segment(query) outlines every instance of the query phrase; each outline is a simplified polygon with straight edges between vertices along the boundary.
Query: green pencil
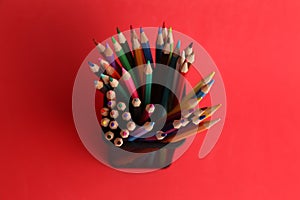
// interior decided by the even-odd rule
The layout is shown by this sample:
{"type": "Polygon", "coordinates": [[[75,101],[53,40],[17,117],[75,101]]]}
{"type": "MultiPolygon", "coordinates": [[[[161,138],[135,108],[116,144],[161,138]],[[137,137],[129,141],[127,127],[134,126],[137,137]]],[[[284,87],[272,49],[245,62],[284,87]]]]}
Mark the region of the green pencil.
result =
{"type": "Polygon", "coordinates": [[[112,37],[112,40],[115,52],[117,55],[120,61],[123,66],[127,71],[131,70],[131,66],[121,46],[115,39],[116,38],[112,37]]]}

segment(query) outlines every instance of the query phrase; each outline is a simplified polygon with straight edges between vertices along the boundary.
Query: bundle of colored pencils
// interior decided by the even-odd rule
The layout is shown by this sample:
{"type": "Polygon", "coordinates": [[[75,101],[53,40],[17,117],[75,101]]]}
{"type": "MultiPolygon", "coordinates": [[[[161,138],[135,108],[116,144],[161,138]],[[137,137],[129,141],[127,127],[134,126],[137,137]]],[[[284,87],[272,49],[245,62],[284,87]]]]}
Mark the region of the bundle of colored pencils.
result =
{"type": "Polygon", "coordinates": [[[99,78],[93,82],[96,89],[103,93],[103,106],[99,113],[101,116],[100,123],[106,140],[111,142],[116,146],[128,150],[130,145],[141,144],[147,147],[160,148],[169,143],[175,143],[183,140],[191,136],[208,129],[217,123],[221,119],[213,120],[207,119],[220,108],[221,104],[199,108],[198,103],[208,94],[214,82],[213,78],[215,73],[213,72],[201,80],[191,91],[186,94],[186,86],[184,80],[179,77],[180,73],[184,77],[189,71],[195,59],[195,54],[193,50],[193,42],[181,51],[181,43],[179,39],[175,47],[174,42],[172,28],[167,29],[163,23],[163,26],[158,28],[158,33],[156,43],[156,48],[152,49],[146,34],[142,28],[140,28],[140,37],[131,26],[131,49],[128,41],[122,32],[117,27],[117,39],[112,37],[113,50],[107,42],[105,45],[93,40],[101,56],[97,62],[87,62],[91,70],[99,78]],[[164,82],[165,87],[153,81],[158,77],[164,77],[164,82]],[[166,74],[160,74],[159,68],[163,68],[163,66],[167,66],[166,74]],[[164,111],[157,109],[159,103],[164,109],[164,111]],[[159,118],[153,120],[154,115],[159,118]],[[158,131],[156,127],[162,127],[158,131]],[[174,95],[175,90],[178,95],[174,95]]]}

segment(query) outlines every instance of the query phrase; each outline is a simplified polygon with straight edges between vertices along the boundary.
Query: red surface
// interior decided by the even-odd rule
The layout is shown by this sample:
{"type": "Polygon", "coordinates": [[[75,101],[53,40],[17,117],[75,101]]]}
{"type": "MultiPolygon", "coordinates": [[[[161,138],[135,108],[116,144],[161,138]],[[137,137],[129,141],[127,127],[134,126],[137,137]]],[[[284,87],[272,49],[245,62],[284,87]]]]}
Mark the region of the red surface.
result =
{"type": "Polygon", "coordinates": [[[300,38],[300,0],[230,1],[205,0],[184,2],[184,1],[118,1],[53,1],[47,0],[15,1],[1,0],[0,5],[0,51],[1,60],[0,89],[1,93],[0,188],[0,199],[98,199],[231,199],[243,200],[252,199],[299,199],[300,173],[299,149],[300,141],[298,114],[300,110],[299,80],[300,66],[299,54],[300,38]],[[228,107],[226,123],[220,139],[210,155],[202,160],[198,160],[199,141],[195,140],[190,149],[168,169],[147,174],[128,174],[119,172],[104,166],[92,157],[83,146],[73,125],[71,105],[72,88],[76,73],[83,59],[94,46],[91,41],[92,36],[102,40],[115,33],[116,24],[124,31],[131,23],[135,26],[158,26],[164,20],[175,29],[194,38],[207,49],[222,73],[227,93],[228,107]],[[111,7],[119,13],[111,11],[111,7]]]}

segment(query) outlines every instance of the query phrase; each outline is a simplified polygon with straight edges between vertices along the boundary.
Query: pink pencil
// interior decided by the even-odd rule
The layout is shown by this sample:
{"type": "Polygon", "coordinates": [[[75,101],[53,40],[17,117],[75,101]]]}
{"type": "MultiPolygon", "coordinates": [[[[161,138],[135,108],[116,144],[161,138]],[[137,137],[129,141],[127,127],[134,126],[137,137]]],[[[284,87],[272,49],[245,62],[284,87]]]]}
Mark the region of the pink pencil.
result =
{"type": "Polygon", "coordinates": [[[139,98],[137,91],[131,76],[128,71],[123,68],[122,69],[122,74],[124,82],[127,87],[128,91],[133,98],[139,98]]]}

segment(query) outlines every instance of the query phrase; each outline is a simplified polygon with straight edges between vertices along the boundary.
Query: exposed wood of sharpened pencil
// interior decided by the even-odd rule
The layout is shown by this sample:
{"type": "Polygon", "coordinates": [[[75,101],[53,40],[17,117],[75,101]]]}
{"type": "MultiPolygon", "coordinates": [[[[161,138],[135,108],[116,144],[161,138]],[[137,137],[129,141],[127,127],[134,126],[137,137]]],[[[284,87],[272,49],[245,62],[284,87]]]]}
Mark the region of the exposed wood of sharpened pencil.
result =
{"type": "Polygon", "coordinates": [[[164,42],[166,42],[167,41],[168,33],[167,27],[165,26],[165,22],[163,22],[162,29],[162,34],[164,42]]]}
{"type": "Polygon", "coordinates": [[[141,100],[138,98],[133,98],[131,102],[131,104],[129,104],[129,108],[131,115],[133,121],[139,125],[143,125],[140,122],[141,112],[142,114],[143,108],[141,105],[141,100]]]}
{"type": "Polygon", "coordinates": [[[184,108],[180,108],[180,105],[175,106],[169,113],[171,114],[176,113],[182,109],[188,109],[196,107],[199,103],[209,92],[214,82],[214,80],[211,80],[210,82],[203,86],[197,91],[195,93],[192,97],[187,99],[185,98],[181,103],[181,104],[183,107],[184,108]]]}
{"type": "Polygon", "coordinates": [[[172,56],[174,46],[174,42],[172,30],[172,27],[169,28],[168,36],[167,40],[170,45],[169,48],[169,53],[170,51],[169,56],[169,57],[168,64],[172,56]]]}
{"type": "Polygon", "coordinates": [[[98,59],[101,65],[105,70],[106,73],[113,78],[118,79],[120,79],[121,75],[105,60],[101,58],[98,59]]]}
{"type": "Polygon", "coordinates": [[[147,133],[152,130],[154,125],[155,125],[155,122],[146,122],[143,126],[137,129],[129,135],[131,135],[131,137],[127,140],[129,141],[133,141],[139,138],[140,138],[147,133]]]}
{"type": "Polygon", "coordinates": [[[158,32],[156,43],[156,64],[160,64],[161,63],[162,51],[164,46],[164,42],[162,34],[162,29],[163,28],[159,27],[158,32]]]}
{"type": "Polygon", "coordinates": [[[104,52],[105,57],[106,59],[115,70],[119,72],[117,73],[121,73],[120,67],[121,68],[117,62],[116,61],[113,51],[110,47],[108,43],[106,43],[106,48],[104,52]]]}
{"type": "Polygon", "coordinates": [[[142,28],[141,26],[140,31],[140,38],[142,47],[144,54],[145,60],[150,61],[150,63],[153,63],[153,60],[151,51],[149,41],[143,29],[142,28]]]}
{"type": "Polygon", "coordinates": [[[162,54],[160,62],[160,64],[168,66],[167,65],[169,64],[170,48],[170,44],[169,39],[165,44],[163,50],[162,49],[162,54]]]}
{"type": "Polygon", "coordinates": [[[101,67],[96,64],[89,61],[88,60],[88,64],[90,68],[90,69],[96,76],[100,77],[100,76],[104,70],[99,68],[101,67]]]}
{"type": "Polygon", "coordinates": [[[192,55],[193,49],[193,42],[192,42],[188,45],[189,46],[184,49],[185,53],[185,55],[188,57],[191,53],[192,55]]]}
{"type": "Polygon", "coordinates": [[[139,98],[139,96],[137,92],[136,88],[132,79],[131,76],[128,71],[127,71],[123,68],[122,67],[123,76],[122,74],[123,80],[124,82],[127,87],[129,94],[132,95],[133,98],[139,98]]]}
{"type": "Polygon", "coordinates": [[[200,116],[194,115],[191,119],[193,123],[193,124],[197,125],[198,124],[204,120],[212,116],[222,105],[223,104],[217,104],[217,105],[209,107],[208,107],[204,110],[200,116]]]}
{"type": "MultiPolygon", "coordinates": [[[[141,47],[140,43],[137,38],[133,38],[133,45],[134,57],[138,72],[139,75],[137,76],[139,77],[137,83],[137,85],[143,85],[145,82],[144,76],[143,69],[145,63],[144,58],[143,51],[141,47]]],[[[143,94],[143,91],[142,92],[143,94]]]]}
{"type": "Polygon", "coordinates": [[[195,85],[197,86],[194,86],[192,91],[191,91],[184,97],[183,101],[187,101],[186,100],[191,98],[196,92],[197,91],[199,91],[201,87],[202,87],[210,82],[213,78],[215,74],[215,72],[211,72],[210,74],[203,78],[200,82],[195,85]]]}
{"type": "Polygon", "coordinates": [[[135,65],[134,59],[130,48],[125,36],[124,35],[117,27],[117,30],[119,42],[131,66],[133,68],[135,65]]]}
{"type": "Polygon", "coordinates": [[[113,43],[114,49],[120,61],[123,66],[127,71],[131,70],[131,66],[121,46],[115,39],[116,38],[112,37],[112,41],[113,43]]]}
{"type": "Polygon", "coordinates": [[[104,95],[110,88],[107,87],[103,82],[104,81],[99,80],[95,80],[94,83],[95,88],[102,92],[104,95]]]}
{"type": "Polygon", "coordinates": [[[180,50],[181,42],[179,39],[177,42],[176,48],[175,48],[171,58],[170,61],[169,65],[172,69],[176,70],[176,64],[178,59],[180,55],[180,50]]]}
{"type": "MultiPolygon", "coordinates": [[[[171,135],[176,132],[182,127],[184,127],[191,122],[187,119],[181,118],[183,119],[175,119],[174,121],[166,123],[161,131],[158,132],[162,132],[166,135],[164,136],[171,135]]],[[[143,139],[146,141],[155,141],[157,140],[157,136],[155,136],[157,135],[153,136],[143,139]]]]}
{"type": "Polygon", "coordinates": [[[196,96],[199,102],[200,101],[201,101],[210,90],[215,81],[213,80],[212,80],[205,85],[206,86],[201,87],[199,91],[196,92],[196,96]]]}
{"type": "Polygon", "coordinates": [[[104,58],[105,56],[104,54],[105,48],[106,47],[94,39],[93,40],[94,44],[95,44],[98,51],[104,58]]]}
{"type": "MultiPolygon", "coordinates": [[[[133,40],[134,38],[138,39],[138,37],[136,31],[133,27],[134,26],[130,25],[130,36],[132,46],[133,44],[133,40]]],[[[133,47],[132,48],[133,50],[133,47]]]]}
{"type": "Polygon", "coordinates": [[[141,45],[137,38],[133,38],[133,42],[132,46],[133,44],[134,58],[136,63],[136,67],[137,66],[145,64],[144,58],[143,51],[141,47],[141,45]]]}
{"type": "Polygon", "coordinates": [[[166,138],[162,141],[165,142],[170,142],[172,143],[177,142],[181,140],[185,139],[194,135],[202,132],[209,129],[210,128],[220,121],[220,117],[219,119],[217,119],[210,121],[201,122],[198,126],[194,126],[193,128],[189,128],[189,130],[184,131],[180,134],[175,135],[174,137],[170,139],[166,138]]]}
{"type": "Polygon", "coordinates": [[[149,120],[150,117],[155,110],[155,105],[153,104],[147,104],[140,118],[140,122],[139,120],[140,123],[144,123],[149,120]]]}

